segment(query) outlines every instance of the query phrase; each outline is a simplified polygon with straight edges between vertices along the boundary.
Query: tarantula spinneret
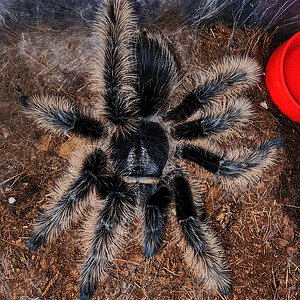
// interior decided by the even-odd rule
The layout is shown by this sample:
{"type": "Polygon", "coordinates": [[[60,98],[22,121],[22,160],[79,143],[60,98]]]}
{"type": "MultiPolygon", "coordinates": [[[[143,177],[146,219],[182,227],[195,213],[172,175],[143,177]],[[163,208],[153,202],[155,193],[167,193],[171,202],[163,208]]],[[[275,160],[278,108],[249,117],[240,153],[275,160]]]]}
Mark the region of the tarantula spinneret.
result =
{"type": "Polygon", "coordinates": [[[232,291],[231,273],[219,240],[206,222],[202,196],[197,190],[197,183],[182,166],[182,161],[193,162],[219,177],[223,183],[243,185],[256,181],[264,169],[272,165],[280,142],[276,140],[265,141],[251,150],[239,148],[234,152],[225,153],[210,141],[209,137],[220,137],[248,122],[253,111],[251,102],[246,98],[238,96],[245,90],[253,86],[259,81],[260,69],[254,60],[246,57],[227,57],[211,65],[199,78],[199,84],[193,87],[179,103],[172,101],[175,90],[182,85],[182,74],[174,54],[160,33],[150,33],[140,29],[128,0],[105,0],[94,26],[94,60],[90,66],[90,82],[99,99],[94,107],[83,108],[66,98],[55,96],[22,96],[20,101],[28,115],[34,118],[39,126],[58,134],[69,133],[85,139],[87,145],[76,152],[66,175],[58,184],[52,196],[55,200],[37,220],[35,228],[29,242],[30,249],[34,250],[48,242],[52,241],[86,215],[92,201],[93,207],[87,226],[87,252],[81,275],[80,294],[81,300],[91,298],[96,289],[98,280],[104,278],[108,268],[126,241],[126,229],[140,207],[144,217],[144,256],[151,258],[158,252],[163,238],[170,202],[175,201],[176,215],[186,246],[186,260],[195,273],[211,291],[225,295],[232,291]]]}

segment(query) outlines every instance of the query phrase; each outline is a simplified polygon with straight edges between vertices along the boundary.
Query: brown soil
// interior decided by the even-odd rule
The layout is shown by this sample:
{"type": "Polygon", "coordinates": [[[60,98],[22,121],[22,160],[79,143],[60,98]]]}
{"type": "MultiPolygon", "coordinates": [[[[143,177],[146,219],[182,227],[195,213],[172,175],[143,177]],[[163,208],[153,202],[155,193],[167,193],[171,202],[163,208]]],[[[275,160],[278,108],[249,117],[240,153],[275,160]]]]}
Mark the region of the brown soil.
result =
{"type": "MultiPolygon", "coordinates": [[[[64,95],[88,105],[96,96],[89,91],[84,66],[90,58],[89,39],[84,32],[72,31],[62,34],[44,28],[23,34],[16,32],[3,36],[0,43],[1,54],[0,95],[1,99],[0,132],[1,139],[0,158],[1,169],[0,178],[0,299],[78,299],[79,272],[76,265],[82,259],[79,227],[65,234],[52,244],[35,252],[28,251],[27,245],[35,216],[46,205],[48,196],[54,183],[64,171],[71,151],[77,143],[76,139],[69,137],[56,137],[39,130],[24,116],[15,100],[22,94],[48,93],[64,95]],[[15,198],[15,202],[10,205],[9,198],[15,198]],[[86,37],[79,41],[79,35],[86,37]]],[[[285,142],[276,167],[264,174],[259,183],[239,192],[223,191],[217,183],[213,185],[210,177],[193,165],[189,166],[192,173],[199,178],[199,182],[206,196],[206,208],[212,224],[222,239],[233,272],[234,292],[228,299],[240,300],[299,299],[299,264],[300,158],[300,128],[279,113],[270,101],[263,82],[249,95],[256,104],[257,112],[255,119],[237,138],[237,143],[249,145],[271,137],[281,137],[285,142]],[[268,109],[261,107],[261,102],[266,102],[268,109]]],[[[107,280],[99,284],[95,299],[200,299],[225,299],[220,296],[209,295],[186,266],[178,242],[178,228],[173,218],[169,225],[164,245],[158,255],[151,261],[143,259],[139,237],[140,225],[134,227],[126,248],[115,262],[107,280]]],[[[248,54],[257,57],[263,64],[269,50],[267,37],[255,45],[258,33],[248,29],[241,29],[234,32],[221,25],[197,32],[182,29],[164,30],[164,34],[173,44],[187,78],[195,71],[212,60],[227,54],[248,54]]]]}

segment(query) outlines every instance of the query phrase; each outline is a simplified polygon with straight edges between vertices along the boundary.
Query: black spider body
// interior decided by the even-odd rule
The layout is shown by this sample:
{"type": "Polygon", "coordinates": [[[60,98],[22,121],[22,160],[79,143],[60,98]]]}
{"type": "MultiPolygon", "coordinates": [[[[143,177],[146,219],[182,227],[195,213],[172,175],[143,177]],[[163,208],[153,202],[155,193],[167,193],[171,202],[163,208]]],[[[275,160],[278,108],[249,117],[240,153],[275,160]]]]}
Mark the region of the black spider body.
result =
{"type": "Polygon", "coordinates": [[[245,186],[254,182],[261,176],[262,171],[273,164],[280,144],[277,140],[266,141],[250,150],[238,147],[234,150],[226,152],[213,140],[246,125],[253,112],[252,103],[240,95],[259,81],[260,69],[255,60],[245,57],[228,57],[211,65],[198,79],[199,84],[186,92],[184,98],[174,101],[176,88],[184,89],[180,67],[174,54],[160,32],[150,33],[139,27],[130,4],[127,0],[105,0],[97,21],[94,25],[94,60],[89,67],[91,85],[99,100],[91,107],[84,108],[63,97],[47,96],[22,97],[21,102],[29,116],[34,117],[39,125],[58,134],[65,133],[72,134],[84,139],[85,145],[78,150],[71,162],[70,169],[52,194],[55,200],[38,219],[29,243],[32,250],[53,240],[85,215],[92,201],[94,207],[87,223],[86,259],[83,265],[80,288],[81,300],[90,299],[95,291],[98,280],[105,277],[106,271],[125,243],[128,226],[135,217],[138,206],[142,211],[144,218],[144,255],[151,258],[158,252],[162,241],[171,202],[175,202],[176,216],[185,244],[186,260],[196,275],[205,283],[209,290],[225,295],[232,291],[231,273],[220,242],[205,220],[204,202],[198,190],[197,182],[182,165],[184,161],[193,162],[215,175],[225,185],[245,186]]]}
{"type": "Polygon", "coordinates": [[[169,142],[167,133],[160,123],[146,120],[142,120],[135,132],[127,136],[123,136],[113,135],[111,143],[111,158],[116,162],[117,170],[123,174],[123,176],[127,176],[132,178],[133,181],[135,177],[139,181],[143,178],[148,178],[159,179],[168,160],[169,154],[169,142]]]}

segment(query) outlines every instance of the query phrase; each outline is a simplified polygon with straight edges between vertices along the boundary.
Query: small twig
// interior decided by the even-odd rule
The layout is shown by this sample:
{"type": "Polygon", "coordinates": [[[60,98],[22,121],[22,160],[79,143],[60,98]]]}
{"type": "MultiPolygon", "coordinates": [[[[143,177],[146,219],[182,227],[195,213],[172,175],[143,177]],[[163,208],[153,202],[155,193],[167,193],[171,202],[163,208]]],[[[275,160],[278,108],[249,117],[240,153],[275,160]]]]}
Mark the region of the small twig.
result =
{"type": "Polygon", "coordinates": [[[21,172],[23,173],[17,174],[15,175],[10,178],[7,179],[0,183],[0,186],[3,185],[8,182],[16,178],[17,177],[19,177],[25,173],[26,172],[21,172]]]}
{"type": "Polygon", "coordinates": [[[50,281],[46,287],[43,293],[42,293],[41,297],[44,297],[48,292],[58,278],[60,274],[59,271],[55,274],[55,275],[50,281]]]}
{"type": "Polygon", "coordinates": [[[120,259],[113,259],[118,262],[123,262],[133,264],[134,265],[139,266],[141,265],[133,261],[120,259]]]}
{"type": "Polygon", "coordinates": [[[273,267],[272,268],[272,276],[274,289],[275,293],[276,291],[276,287],[277,289],[276,284],[275,273],[273,267]]]}
{"type": "Polygon", "coordinates": [[[25,251],[28,251],[28,248],[22,245],[18,245],[12,242],[5,240],[1,238],[0,239],[0,240],[4,242],[4,243],[8,243],[7,244],[21,249],[25,251]]]}
{"type": "Polygon", "coordinates": [[[295,270],[299,270],[299,266],[294,263],[293,261],[289,260],[289,264],[290,263],[297,269],[295,270]]]}
{"type": "Polygon", "coordinates": [[[284,204],[284,206],[287,206],[288,207],[300,209],[300,206],[297,206],[284,204]]]}
{"type": "Polygon", "coordinates": [[[222,300],[226,300],[226,298],[218,292],[218,295],[222,300]]]}
{"type": "Polygon", "coordinates": [[[175,276],[179,277],[179,275],[173,272],[165,267],[163,269],[170,273],[171,274],[175,276]]]}
{"type": "Polygon", "coordinates": [[[269,232],[270,234],[271,220],[271,207],[270,207],[268,215],[268,218],[267,229],[263,237],[263,241],[266,241],[268,238],[269,232]]]}
{"type": "Polygon", "coordinates": [[[134,286],[135,285],[143,292],[144,296],[147,296],[147,294],[144,288],[140,286],[137,282],[134,282],[134,286]]]}
{"type": "Polygon", "coordinates": [[[212,28],[210,28],[210,32],[211,32],[214,38],[216,38],[216,36],[212,28]]]}
{"type": "Polygon", "coordinates": [[[286,269],[286,281],[285,279],[286,290],[288,290],[288,287],[289,283],[288,285],[289,281],[289,261],[286,269]]]}

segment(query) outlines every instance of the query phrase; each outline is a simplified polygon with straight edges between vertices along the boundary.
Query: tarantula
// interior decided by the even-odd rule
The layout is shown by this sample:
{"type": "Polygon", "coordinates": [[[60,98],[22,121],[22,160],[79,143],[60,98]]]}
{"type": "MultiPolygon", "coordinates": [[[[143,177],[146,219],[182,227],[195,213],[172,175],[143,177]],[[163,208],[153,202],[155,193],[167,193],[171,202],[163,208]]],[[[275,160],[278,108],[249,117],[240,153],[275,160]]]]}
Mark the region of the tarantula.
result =
{"type": "Polygon", "coordinates": [[[184,167],[182,161],[193,162],[217,176],[225,183],[241,185],[255,182],[264,169],[272,165],[280,142],[276,140],[265,141],[251,150],[240,148],[227,154],[211,141],[210,137],[222,137],[238,127],[247,123],[253,111],[251,101],[238,95],[259,82],[260,68],[253,59],[245,57],[227,57],[213,64],[198,77],[198,85],[189,90],[180,102],[172,101],[177,89],[183,86],[180,67],[170,46],[159,32],[151,33],[139,28],[132,6],[127,0],[105,0],[94,26],[93,36],[94,44],[94,60],[89,67],[91,86],[98,96],[97,103],[92,107],[82,107],[63,97],[53,96],[22,96],[20,101],[28,115],[34,118],[39,126],[58,134],[70,133],[86,140],[86,144],[74,156],[67,174],[57,186],[53,196],[55,200],[37,220],[34,231],[29,241],[29,248],[33,250],[53,240],[87,214],[93,202],[93,215],[88,215],[87,250],[81,276],[80,300],[90,299],[96,290],[98,280],[105,277],[106,271],[125,242],[126,229],[140,207],[144,217],[144,256],[150,258],[159,251],[167,221],[168,210],[172,201],[175,201],[176,215],[186,246],[186,260],[193,270],[209,289],[224,295],[231,293],[232,287],[231,273],[220,242],[206,221],[202,196],[197,189],[197,184],[184,167]]]}

